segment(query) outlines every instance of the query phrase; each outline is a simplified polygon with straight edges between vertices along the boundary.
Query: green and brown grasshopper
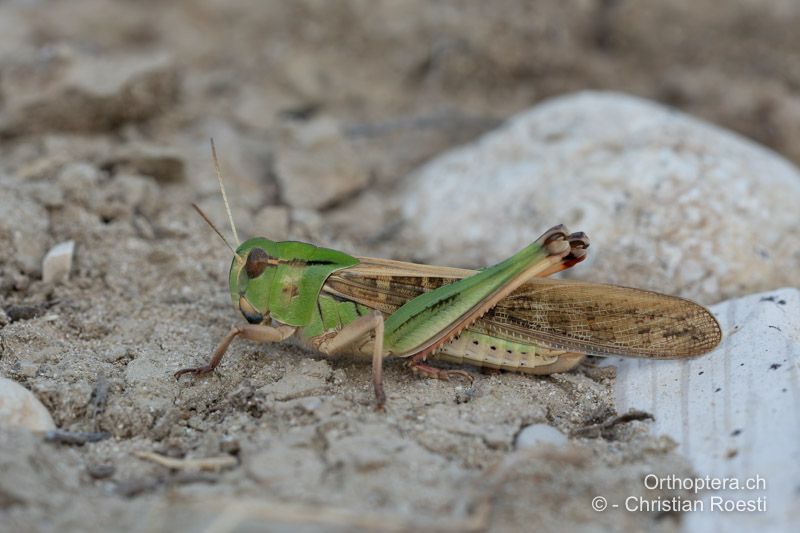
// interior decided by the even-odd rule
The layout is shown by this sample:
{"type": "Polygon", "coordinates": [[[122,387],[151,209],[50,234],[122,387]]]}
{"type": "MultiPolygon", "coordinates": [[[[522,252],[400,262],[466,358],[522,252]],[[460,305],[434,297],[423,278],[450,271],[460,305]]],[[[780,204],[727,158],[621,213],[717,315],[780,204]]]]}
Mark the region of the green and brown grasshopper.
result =
{"type": "MultiPolygon", "coordinates": [[[[347,353],[371,357],[373,384],[379,408],[385,401],[382,383],[382,360],[389,356],[406,358],[411,371],[444,380],[455,374],[473,379],[466,371],[434,368],[425,362],[430,359],[536,374],[548,374],[567,371],[579,364],[585,355],[614,355],[661,359],[694,357],[712,350],[721,341],[721,329],[708,310],[689,300],[638,289],[574,281],[545,279],[550,275],[572,266],[585,259],[589,241],[583,233],[569,233],[564,226],[556,226],[510,258],[478,271],[355,256],[301,242],[275,242],[265,238],[250,238],[234,249],[229,276],[230,298],[249,324],[234,326],[218,345],[208,365],[178,371],[175,375],[210,373],[216,368],[233,339],[239,336],[257,342],[280,342],[294,335],[311,348],[328,355],[347,353]]],[[[213,157],[235,239],[239,241],[228,206],[215,152],[213,157]]],[[[199,209],[200,214],[227,244],[225,238],[199,209]]]]}

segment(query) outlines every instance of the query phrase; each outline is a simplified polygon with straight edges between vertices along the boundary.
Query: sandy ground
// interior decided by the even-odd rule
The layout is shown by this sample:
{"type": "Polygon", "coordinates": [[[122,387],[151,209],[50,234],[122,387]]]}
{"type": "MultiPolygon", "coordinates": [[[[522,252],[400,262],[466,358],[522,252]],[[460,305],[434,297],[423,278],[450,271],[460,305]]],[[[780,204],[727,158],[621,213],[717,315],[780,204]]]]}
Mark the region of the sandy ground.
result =
{"type": "MultiPolygon", "coordinates": [[[[673,102],[781,148],[800,145],[782,120],[791,106],[784,92],[791,34],[774,31],[776,54],[759,82],[742,83],[741,94],[759,94],[761,109],[725,107],[731,103],[699,96],[698,81],[751,79],[746,54],[710,45],[704,52],[721,66],[717,70],[681,62],[683,43],[658,56],[660,33],[649,37],[625,30],[624,17],[648,18],[624,2],[597,18],[599,7],[583,2],[541,2],[542,26],[513,22],[532,13],[521,2],[505,1],[505,11],[485,13],[478,1],[461,10],[448,3],[289,2],[263,6],[244,2],[149,4],[84,0],[68,3],[4,3],[0,8],[2,111],[0,119],[0,373],[28,387],[48,407],[59,429],[110,434],[102,441],[80,445],[47,442],[23,431],[0,427],[0,523],[15,531],[132,529],[255,530],[301,527],[305,530],[408,529],[677,530],[681,515],[594,512],[589,504],[595,495],[624,497],[645,492],[640,479],[647,473],[690,473],[670,440],[647,435],[647,421],[634,421],[557,446],[518,449],[515,438],[524,426],[544,422],[567,434],[614,417],[613,368],[582,367],[570,374],[544,377],[478,373],[475,386],[414,378],[400,362],[388,361],[385,376],[388,404],[385,414],[373,411],[369,365],[346,359],[328,361],[290,345],[265,346],[236,341],[215,376],[175,382],[174,370],[204,362],[216,342],[238,318],[225,287],[230,254],[189,207],[196,201],[221,225],[225,219],[208,154],[207,138],[214,135],[221,152],[236,219],[243,234],[308,240],[356,253],[414,258],[415,250],[391,248],[392,213],[382,213],[379,199],[419,163],[496,125],[500,119],[551,94],[587,86],[620,88],[618,73],[636,72],[624,89],[673,102]],[[72,238],[77,246],[70,280],[50,285],[41,281],[41,257],[50,246],[72,238]],[[175,458],[231,457],[233,464],[218,471],[191,472],[154,464],[133,455],[140,450],[175,458]],[[619,43],[646,41],[661,63],[680,73],[668,85],[642,73],[635,53],[619,43]],[[348,202],[375,193],[374,219],[348,216],[348,202]],[[331,161],[343,166],[322,189],[314,177],[331,161]],[[746,119],[759,113],[775,123],[767,134],[746,119]]],[[[674,2],[674,17],[706,16],[722,42],[737,20],[715,18],[709,2],[674,2]]],[[[759,33],[760,20],[751,21],[748,32],[759,33]]]]}
{"type": "MultiPolygon", "coordinates": [[[[78,446],[42,442],[29,434],[1,431],[0,517],[15,529],[100,529],[122,524],[127,528],[164,529],[176,527],[201,529],[229,505],[252,502],[231,520],[257,524],[268,522],[313,523],[317,517],[326,529],[340,523],[344,531],[360,523],[369,530],[388,522],[403,530],[417,526],[518,528],[534,523],[542,526],[615,524],[627,519],[639,527],[675,528],[678,518],[644,514],[616,517],[596,513],[588,506],[595,493],[629,495],[644,491],[639,477],[656,469],[667,473],[687,469],[669,440],[646,436],[646,422],[627,423],[597,438],[575,438],[569,446],[515,451],[515,437],[527,424],[547,423],[567,433],[613,416],[613,369],[585,367],[571,374],[537,378],[509,374],[479,375],[475,386],[414,378],[399,361],[389,361],[386,368],[387,412],[374,412],[369,366],[358,360],[328,361],[290,345],[263,346],[236,341],[216,374],[204,379],[175,381],[170,374],[179,368],[204,362],[218,339],[239,319],[230,304],[224,282],[230,254],[187,205],[183,186],[163,186],[148,204],[147,232],[137,224],[135,194],[115,192],[119,177],[91,173],[80,186],[49,182],[47,194],[64,194],[63,205],[47,209],[52,240],[75,239],[78,244],[71,280],[53,285],[19,273],[3,298],[8,322],[0,331],[0,373],[30,388],[51,412],[59,429],[109,432],[110,439],[78,446]],[[151,464],[131,454],[146,450],[176,458],[235,457],[235,465],[220,472],[189,473],[151,464]],[[109,196],[116,196],[120,213],[108,222],[102,218],[109,196]],[[286,516],[280,504],[305,505],[286,516]],[[34,318],[19,318],[24,310],[34,318]]],[[[14,193],[37,205],[36,183],[15,180],[14,193]]]]}

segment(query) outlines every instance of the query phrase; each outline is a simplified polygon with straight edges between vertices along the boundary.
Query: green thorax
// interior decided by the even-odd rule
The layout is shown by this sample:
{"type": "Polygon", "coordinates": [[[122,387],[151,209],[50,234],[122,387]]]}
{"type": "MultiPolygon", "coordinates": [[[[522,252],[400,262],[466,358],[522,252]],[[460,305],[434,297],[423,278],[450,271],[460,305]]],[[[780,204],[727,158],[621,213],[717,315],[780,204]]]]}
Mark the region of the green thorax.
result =
{"type": "Polygon", "coordinates": [[[294,241],[276,242],[263,238],[251,238],[240,245],[232,262],[229,277],[231,296],[234,303],[252,323],[253,318],[246,313],[244,308],[248,304],[264,318],[269,316],[285,324],[301,327],[309,325],[314,320],[317,309],[317,301],[323,284],[333,272],[357,265],[359,260],[342,252],[294,241]],[[246,300],[243,306],[242,297],[246,300]]]}
{"type": "Polygon", "coordinates": [[[322,335],[327,332],[335,331],[339,331],[358,318],[366,315],[370,313],[370,308],[355,302],[339,300],[331,295],[319,295],[317,308],[314,310],[311,321],[302,330],[302,338],[307,339],[312,339],[322,335]]]}

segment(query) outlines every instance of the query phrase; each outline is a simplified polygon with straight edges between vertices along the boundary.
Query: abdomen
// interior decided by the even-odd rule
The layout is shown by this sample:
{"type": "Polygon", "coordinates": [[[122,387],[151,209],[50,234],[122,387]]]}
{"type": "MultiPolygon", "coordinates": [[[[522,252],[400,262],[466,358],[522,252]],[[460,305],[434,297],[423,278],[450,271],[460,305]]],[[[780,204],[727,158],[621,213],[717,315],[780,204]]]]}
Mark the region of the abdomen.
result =
{"type": "Polygon", "coordinates": [[[466,330],[431,358],[458,364],[470,364],[475,366],[537,374],[546,374],[566,371],[577,365],[582,360],[583,355],[553,349],[538,345],[518,343],[467,330],[466,330]]]}

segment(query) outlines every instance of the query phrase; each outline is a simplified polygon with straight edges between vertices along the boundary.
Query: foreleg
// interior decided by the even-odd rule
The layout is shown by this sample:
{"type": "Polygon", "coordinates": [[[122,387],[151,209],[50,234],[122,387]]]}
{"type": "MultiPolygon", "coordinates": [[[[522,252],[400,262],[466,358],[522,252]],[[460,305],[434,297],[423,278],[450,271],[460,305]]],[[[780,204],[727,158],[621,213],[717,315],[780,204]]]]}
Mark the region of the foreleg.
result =
{"type": "Polygon", "coordinates": [[[203,375],[212,372],[219,364],[231,343],[238,335],[248,340],[262,343],[283,341],[289,337],[295,332],[296,328],[291,326],[283,325],[276,327],[261,325],[251,325],[234,325],[218,344],[209,363],[201,367],[185,368],[174,373],[176,379],[185,374],[203,375]]]}

